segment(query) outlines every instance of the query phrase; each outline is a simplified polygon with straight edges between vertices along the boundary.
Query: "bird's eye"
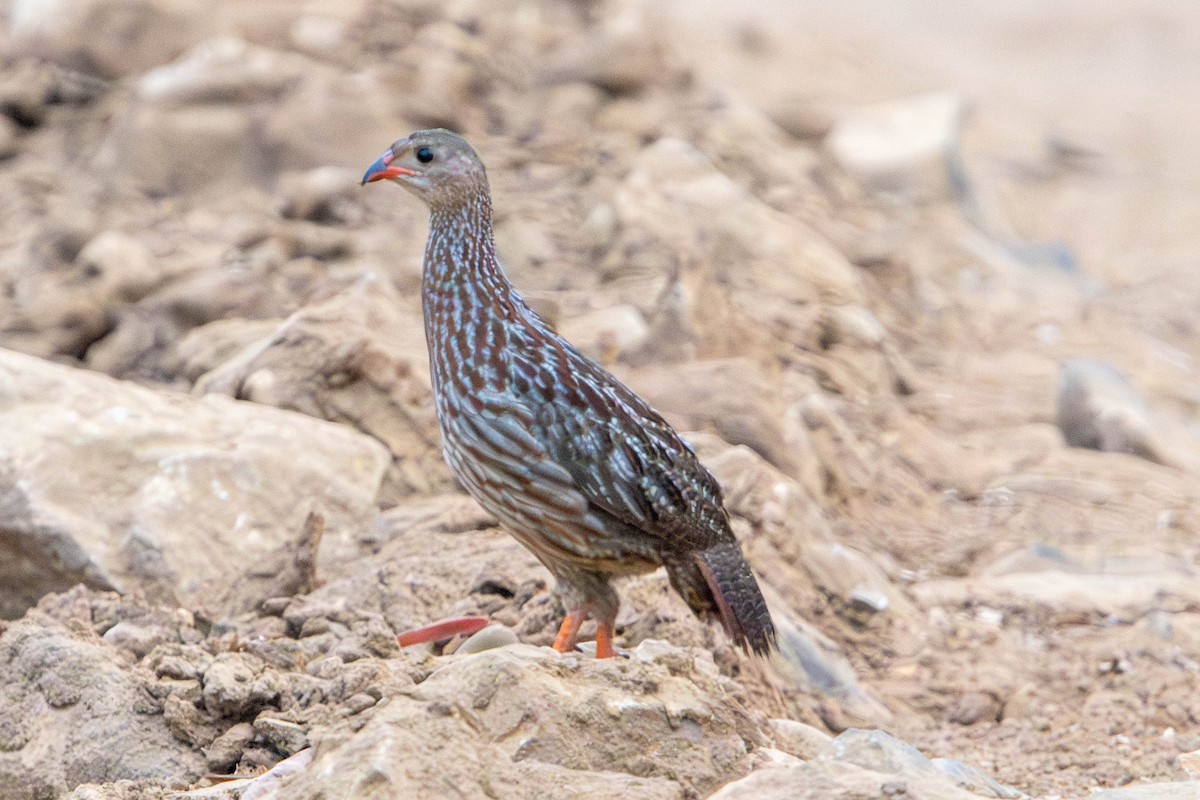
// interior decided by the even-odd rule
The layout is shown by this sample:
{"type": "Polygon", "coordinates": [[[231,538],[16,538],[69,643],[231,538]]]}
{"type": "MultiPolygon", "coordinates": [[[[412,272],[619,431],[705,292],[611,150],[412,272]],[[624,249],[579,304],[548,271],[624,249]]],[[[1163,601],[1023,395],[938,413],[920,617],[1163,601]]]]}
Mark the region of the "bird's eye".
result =
{"type": "Polygon", "coordinates": [[[424,163],[428,163],[432,161],[434,157],[433,151],[428,147],[421,147],[416,152],[416,157],[419,162],[424,163]]]}

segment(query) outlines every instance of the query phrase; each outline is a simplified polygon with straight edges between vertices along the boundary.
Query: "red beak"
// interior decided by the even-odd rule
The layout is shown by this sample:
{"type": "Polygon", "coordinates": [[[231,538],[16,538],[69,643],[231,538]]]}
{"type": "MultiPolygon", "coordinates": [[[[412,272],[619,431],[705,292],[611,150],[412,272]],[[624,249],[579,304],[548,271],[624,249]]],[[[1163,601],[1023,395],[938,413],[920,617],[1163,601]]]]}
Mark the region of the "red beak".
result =
{"type": "Polygon", "coordinates": [[[412,169],[391,165],[395,155],[390,149],[369,166],[363,177],[361,185],[380,180],[391,179],[401,176],[410,176],[416,174],[412,169]]]}

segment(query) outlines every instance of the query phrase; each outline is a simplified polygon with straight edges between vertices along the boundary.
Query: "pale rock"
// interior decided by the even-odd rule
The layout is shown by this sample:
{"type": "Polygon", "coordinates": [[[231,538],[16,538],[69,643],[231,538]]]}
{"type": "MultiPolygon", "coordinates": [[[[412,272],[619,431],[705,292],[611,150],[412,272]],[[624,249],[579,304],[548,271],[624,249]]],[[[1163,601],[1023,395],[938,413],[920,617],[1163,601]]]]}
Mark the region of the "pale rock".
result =
{"type": "Polygon", "coordinates": [[[814,759],[828,744],[834,738],[827,733],[807,724],[788,719],[770,719],[767,725],[767,733],[772,739],[775,747],[795,757],[806,761],[814,759]]]}
{"type": "Polygon", "coordinates": [[[353,221],[361,216],[357,211],[358,207],[351,199],[351,194],[361,186],[358,171],[335,167],[320,167],[306,172],[286,174],[280,178],[277,203],[280,215],[286,218],[328,223],[344,223],[353,221]]]}
{"type": "Polygon", "coordinates": [[[966,105],[962,98],[952,94],[934,93],[865,107],[847,112],[840,117],[826,139],[826,145],[836,162],[869,188],[877,191],[899,193],[916,200],[940,199],[954,196],[956,189],[949,165],[956,156],[966,105]]]}
{"type": "MultiPolygon", "coordinates": [[[[767,330],[748,325],[744,311],[726,288],[715,282],[701,270],[672,270],[647,313],[651,333],[643,347],[628,354],[625,360],[632,365],[657,364],[681,364],[699,359],[737,356],[771,346],[767,330]]],[[[663,282],[648,275],[640,280],[650,283],[656,290],[663,282]]],[[[648,293],[639,287],[637,294],[643,297],[648,293]]],[[[628,249],[631,245],[624,242],[621,249],[628,249]]]]}
{"type": "Polygon", "coordinates": [[[196,381],[195,393],[215,392],[345,423],[381,441],[395,456],[395,468],[389,472],[385,499],[390,505],[397,497],[451,487],[452,481],[442,459],[430,384],[421,314],[404,303],[387,281],[370,272],[347,289],[319,303],[301,309],[196,381]]]}
{"type": "Polygon", "coordinates": [[[836,760],[855,764],[861,767],[883,773],[905,774],[936,773],[937,769],[928,758],[913,746],[881,730],[850,729],[834,738],[819,757],[824,760],[836,760]]]}
{"type": "Polygon", "coordinates": [[[0,346],[16,351],[47,358],[58,356],[82,357],[91,345],[104,335],[108,326],[105,310],[89,299],[77,296],[42,294],[23,307],[21,312],[6,317],[0,325],[0,346]]]}
{"type": "Polygon", "coordinates": [[[209,24],[199,6],[178,0],[15,0],[11,5],[9,17],[14,39],[19,47],[37,56],[107,78],[121,78],[168,61],[201,35],[209,24]]]}
{"type": "Polygon", "coordinates": [[[849,719],[855,724],[881,725],[889,722],[893,716],[886,707],[859,685],[854,669],[838,645],[805,620],[792,616],[787,606],[775,592],[768,586],[763,589],[771,608],[778,638],[778,651],[772,655],[771,660],[777,674],[794,686],[804,687],[836,703],[841,719],[849,719]]]}
{"type": "Polygon", "coordinates": [[[345,19],[317,14],[307,14],[297,18],[293,24],[290,33],[290,39],[293,45],[302,50],[323,55],[334,53],[340,48],[345,46],[347,23],[345,19]]]}
{"type": "Polygon", "coordinates": [[[539,139],[547,143],[571,147],[590,140],[595,136],[594,118],[604,103],[605,95],[599,87],[580,81],[545,87],[544,102],[532,104],[523,112],[520,103],[508,111],[515,116],[514,125],[517,129],[531,129],[539,131],[539,139]]]}
{"type": "MultiPolygon", "coordinates": [[[[9,69],[6,76],[0,77],[0,110],[6,118],[24,128],[34,128],[40,126],[45,120],[48,105],[56,90],[61,90],[59,75],[53,67],[33,59],[19,63],[9,69]]],[[[14,144],[17,136],[14,128],[12,134],[14,144]]]]}
{"type": "Polygon", "coordinates": [[[625,134],[636,140],[643,141],[651,141],[661,136],[665,127],[671,121],[669,105],[653,95],[647,94],[635,97],[619,97],[603,105],[595,116],[594,124],[598,130],[625,134]]]}
{"type": "Polygon", "coordinates": [[[309,70],[318,68],[316,64],[294,53],[285,53],[254,45],[233,37],[219,37],[202,42],[175,61],[145,73],[136,84],[137,95],[146,102],[160,104],[208,104],[241,103],[271,99],[280,95],[309,70]]]}
{"type": "Polygon", "coordinates": [[[1111,617],[1132,621],[1161,606],[1163,596],[1173,596],[1185,603],[1200,603],[1200,581],[1189,571],[1158,571],[1140,574],[1082,574],[1049,569],[1040,571],[979,576],[968,579],[935,579],[914,584],[910,590],[921,607],[959,607],[968,606],[1042,608],[1056,614],[1111,617]]]}
{"type": "Polygon", "coordinates": [[[189,193],[212,187],[241,185],[247,180],[265,180],[275,163],[271,148],[260,132],[260,126],[247,109],[234,105],[185,105],[176,107],[151,104],[130,105],[114,123],[109,136],[96,155],[97,166],[112,173],[126,175],[147,193],[166,196],[189,193]]]}
{"type": "Polygon", "coordinates": [[[122,620],[104,632],[102,638],[106,643],[129,651],[139,658],[144,657],[158,645],[174,639],[173,632],[161,626],[145,625],[140,621],[122,620]]]}
{"type": "Polygon", "coordinates": [[[864,304],[864,287],[853,266],[826,240],[803,223],[770,208],[714,167],[707,157],[682,140],[665,137],[644,149],[636,158],[627,178],[612,198],[620,233],[600,268],[614,275],[633,274],[668,276],[680,270],[694,271],[733,291],[745,315],[762,325],[789,308],[814,302],[864,304]]]}
{"type": "Polygon", "coordinates": [[[814,543],[802,552],[802,563],[812,579],[833,602],[838,613],[854,622],[866,624],[877,614],[887,611],[897,614],[911,614],[913,610],[903,593],[896,588],[879,567],[863,553],[836,542],[828,543],[814,543]]]}
{"type": "Polygon", "coordinates": [[[209,664],[202,677],[203,692],[202,697],[204,708],[216,718],[243,717],[256,712],[264,705],[278,696],[279,688],[269,671],[264,671],[260,659],[248,653],[234,652],[220,654],[209,664]]]}
{"type": "Polygon", "coordinates": [[[306,70],[302,79],[279,99],[271,103],[262,136],[269,142],[273,166],[279,170],[309,170],[319,166],[334,166],[361,172],[365,164],[379,155],[403,125],[399,113],[401,96],[390,83],[388,74],[375,69],[363,69],[348,73],[327,68],[306,70]]]}
{"type": "Polygon", "coordinates": [[[623,353],[636,350],[645,344],[649,335],[649,327],[641,313],[636,307],[628,304],[620,304],[564,318],[557,327],[559,333],[586,354],[602,362],[610,362],[620,358],[623,353]]]}
{"type": "Polygon", "coordinates": [[[0,617],[17,616],[43,595],[81,582],[96,588],[130,591],[140,588],[151,597],[235,611],[259,598],[287,592],[288,570],[254,572],[256,565],[287,557],[311,508],[324,513],[333,539],[368,525],[388,458],[379,444],[346,428],[296,415],[215,397],[199,400],[149,389],[10,352],[0,351],[0,506],[6,509],[0,534],[0,617]],[[206,553],[203,559],[193,557],[198,546],[206,553]]]}
{"type": "Polygon", "coordinates": [[[1179,762],[1181,767],[1194,779],[1200,779],[1200,749],[1179,755],[1179,762]]]}
{"type": "Polygon", "coordinates": [[[114,327],[130,304],[148,293],[165,276],[146,245],[135,237],[111,229],[94,235],[88,226],[59,228],[52,222],[26,242],[27,250],[11,253],[7,262],[0,270],[13,269],[16,289],[0,303],[0,345],[43,357],[63,354],[78,357],[90,356],[91,348],[114,327]]]}
{"type": "Polygon", "coordinates": [[[817,140],[825,137],[833,128],[843,110],[844,99],[833,95],[820,95],[807,93],[792,92],[777,94],[762,101],[763,110],[775,124],[792,136],[804,140],[817,140]]]}
{"type": "Polygon", "coordinates": [[[979,796],[959,788],[943,777],[932,774],[899,775],[875,771],[840,761],[815,761],[783,766],[768,766],[757,769],[746,777],[728,784],[711,796],[708,800],[857,800],[861,798],[902,797],[906,800],[978,800],[979,796]]]}
{"type": "Polygon", "coordinates": [[[76,258],[75,267],[84,278],[88,279],[90,291],[106,306],[116,302],[134,302],[146,295],[159,279],[159,274],[149,247],[137,238],[118,231],[109,230],[101,233],[87,243],[76,258]]]}
{"type": "Polygon", "coordinates": [[[582,40],[570,40],[549,57],[551,79],[558,81],[583,80],[615,95],[631,95],[656,86],[678,87],[691,76],[686,63],[674,50],[662,19],[658,18],[649,6],[639,3],[617,3],[610,6],[612,13],[602,19],[591,34],[582,40]]]}
{"type": "Polygon", "coordinates": [[[504,263],[506,270],[518,276],[544,267],[555,258],[556,250],[543,225],[514,216],[511,216],[496,225],[494,234],[496,248],[504,263]]]}
{"type": "Polygon", "coordinates": [[[820,163],[819,154],[809,147],[797,146],[769,116],[736,95],[722,95],[706,116],[706,121],[696,143],[722,171],[774,208],[811,209],[815,200],[823,191],[815,185],[812,177],[820,163]]]}
{"type": "Polygon", "coordinates": [[[607,203],[599,203],[589,211],[580,229],[579,233],[590,252],[595,255],[602,255],[609,250],[617,235],[618,221],[616,213],[612,206],[607,203]]]}
{"type": "Polygon", "coordinates": [[[713,430],[729,444],[745,445],[785,473],[796,475],[805,456],[803,442],[792,438],[780,420],[785,415],[779,400],[779,378],[747,358],[725,358],[640,368],[624,376],[627,383],[657,409],[684,430],[713,430]]]}
{"type": "Polygon", "coordinates": [[[215,772],[227,772],[232,770],[241,758],[244,749],[256,735],[255,727],[246,721],[231,726],[204,749],[205,762],[208,769],[215,772]]]}
{"type": "Polygon", "coordinates": [[[957,760],[942,758],[935,758],[930,760],[934,766],[961,787],[975,794],[985,797],[1003,798],[1005,800],[1020,800],[1029,796],[1027,794],[1011,787],[1005,786],[976,768],[957,760]]]}
{"type": "Polygon", "coordinates": [[[1200,780],[1144,784],[1117,789],[1112,789],[1096,792],[1088,796],[1088,800],[1194,800],[1200,796],[1200,780]]]}
{"type": "Polygon", "coordinates": [[[180,374],[193,385],[205,374],[224,364],[255,343],[261,341],[273,333],[282,322],[277,319],[247,319],[237,317],[216,320],[188,331],[177,343],[176,352],[182,362],[180,374]]]}
{"type": "Polygon", "coordinates": [[[516,644],[518,640],[516,633],[509,627],[502,625],[489,625],[469,637],[453,652],[457,655],[467,655],[516,644]]]}
{"type": "Polygon", "coordinates": [[[186,782],[200,778],[205,764],[197,751],[172,735],[162,716],[147,708],[145,689],[134,673],[130,671],[120,650],[99,640],[95,635],[57,621],[40,610],[32,610],[0,634],[0,780],[6,797],[60,797],[80,783],[113,781],[123,778],[155,777],[170,782],[186,782]]]}
{"type": "Polygon", "coordinates": [[[1125,376],[1108,364],[1078,359],[1065,362],[1060,369],[1057,405],[1057,422],[1067,444],[1076,447],[1131,454],[1156,463],[1167,464],[1172,461],[1155,430],[1144,400],[1125,376]]]}
{"type": "Polygon", "coordinates": [[[501,73],[489,64],[489,53],[482,39],[470,35],[460,26],[447,21],[440,21],[421,27],[413,42],[398,55],[401,65],[407,69],[409,81],[404,92],[405,115],[418,121],[422,127],[445,127],[457,130],[468,130],[478,126],[472,125],[480,96],[486,93],[501,73]]]}
{"type": "Polygon", "coordinates": [[[674,675],[662,664],[642,661],[596,661],[520,644],[463,657],[444,658],[425,681],[379,707],[359,732],[321,748],[314,765],[281,790],[277,800],[315,798],[333,791],[363,799],[430,796],[431,787],[453,786],[456,796],[472,800],[525,798],[552,784],[556,795],[595,798],[676,798],[706,795],[719,785],[744,773],[760,738],[749,718],[702,675],[674,675]]]}

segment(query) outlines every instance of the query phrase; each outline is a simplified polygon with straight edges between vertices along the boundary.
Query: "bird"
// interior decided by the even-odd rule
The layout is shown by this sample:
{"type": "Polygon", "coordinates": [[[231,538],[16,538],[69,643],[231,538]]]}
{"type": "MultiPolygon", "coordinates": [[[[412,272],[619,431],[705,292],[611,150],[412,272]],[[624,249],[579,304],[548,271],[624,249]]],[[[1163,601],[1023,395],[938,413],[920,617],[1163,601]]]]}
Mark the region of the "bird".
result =
{"type": "Polygon", "coordinates": [[[701,620],[717,619],[733,642],[746,652],[766,657],[775,646],[775,628],[766,601],[733,533],[720,486],[692,449],[658,412],[614,376],[562,338],[525,303],[505,273],[495,250],[490,189],[483,161],[465,139],[446,129],[421,130],[397,141],[365,171],[361,184],[394,181],[429,206],[429,230],[423,262],[422,303],[433,393],[445,460],[464,489],[551,572],[566,614],[552,646],[562,654],[575,650],[583,622],[595,620],[595,657],[613,658],[615,626],[620,600],[611,580],[664,568],[671,584],[701,620]]]}

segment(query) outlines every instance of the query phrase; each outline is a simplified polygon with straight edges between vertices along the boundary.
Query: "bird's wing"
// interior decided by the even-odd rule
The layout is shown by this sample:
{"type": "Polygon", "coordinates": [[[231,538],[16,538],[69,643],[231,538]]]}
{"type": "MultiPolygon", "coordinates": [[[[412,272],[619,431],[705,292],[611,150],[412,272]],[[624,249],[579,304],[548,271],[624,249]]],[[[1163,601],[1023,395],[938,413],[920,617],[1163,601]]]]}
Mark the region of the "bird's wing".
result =
{"type": "Polygon", "coordinates": [[[531,376],[526,403],[534,417],[530,431],[556,465],[566,471],[592,507],[637,530],[683,547],[702,548],[732,538],[719,486],[682,439],[661,416],[622,383],[561,339],[555,337],[554,360],[522,363],[519,354],[513,366],[531,376]]]}

